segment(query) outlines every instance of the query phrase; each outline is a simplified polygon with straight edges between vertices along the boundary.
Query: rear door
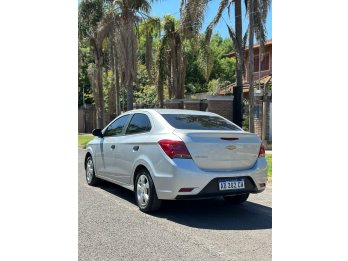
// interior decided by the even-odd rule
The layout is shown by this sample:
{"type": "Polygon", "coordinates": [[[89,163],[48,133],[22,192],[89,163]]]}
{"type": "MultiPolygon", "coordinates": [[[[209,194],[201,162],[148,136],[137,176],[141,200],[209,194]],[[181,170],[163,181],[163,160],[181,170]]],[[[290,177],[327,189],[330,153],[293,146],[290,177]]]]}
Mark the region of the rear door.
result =
{"type": "Polygon", "coordinates": [[[145,151],[145,147],[149,140],[148,137],[151,127],[150,115],[146,113],[135,113],[130,120],[122,140],[119,145],[120,152],[119,157],[120,157],[119,164],[119,176],[122,180],[122,182],[127,184],[131,184],[131,178],[132,170],[135,161],[139,155],[145,151]]]}

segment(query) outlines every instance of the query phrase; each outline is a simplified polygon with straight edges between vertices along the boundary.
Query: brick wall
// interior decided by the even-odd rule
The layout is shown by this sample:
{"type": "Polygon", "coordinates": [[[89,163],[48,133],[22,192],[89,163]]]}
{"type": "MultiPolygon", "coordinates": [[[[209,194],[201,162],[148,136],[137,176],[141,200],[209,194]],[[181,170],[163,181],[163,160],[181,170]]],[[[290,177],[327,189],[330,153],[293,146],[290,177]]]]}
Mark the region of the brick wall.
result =
{"type": "Polygon", "coordinates": [[[232,121],[233,121],[233,96],[209,96],[211,97],[207,97],[208,106],[207,111],[215,113],[220,115],[232,121]]]}
{"type": "Polygon", "coordinates": [[[255,97],[255,103],[254,122],[255,132],[261,139],[262,137],[262,129],[263,113],[266,113],[265,133],[265,140],[268,141],[270,140],[270,135],[269,131],[270,123],[270,105],[269,107],[270,100],[268,97],[264,107],[262,99],[255,97]],[[265,112],[263,111],[265,108],[265,112]],[[258,109],[258,114],[257,112],[258,109]]]}
{"type": "Polygon", "coordinates": [[[191,110],[195,110],[200,111],[201,105],[201,101],[199,100],[185,100],[184,103],[184,109],[191,110]]]}
{"type": "Polygon", "coordinates": [[[262,108],[263,110],[262,104],[262,100],[258,97],[254,97],[254,124],[255,132],[261,139],[262,131],[262,119],[263,115],[262,108]]]}
{"type": "Polygon", "coordinates": [[[165,101],[164,102],[164,108],[169,109],[183,109],[184,107],[183,100],[167,100],[165,101]]]}

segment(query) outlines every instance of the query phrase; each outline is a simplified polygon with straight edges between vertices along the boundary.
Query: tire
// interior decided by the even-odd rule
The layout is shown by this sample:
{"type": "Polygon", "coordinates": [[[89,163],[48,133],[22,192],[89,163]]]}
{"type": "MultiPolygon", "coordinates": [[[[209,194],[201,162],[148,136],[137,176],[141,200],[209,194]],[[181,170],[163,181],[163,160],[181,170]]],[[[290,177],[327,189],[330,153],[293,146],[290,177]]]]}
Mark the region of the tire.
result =
{"type": "Polygon", "coordinates": [[[241,204],[245,202],[248,198],[249,197],[249,193],[244,194],[232,196],[224,196],[225,201],[229,203],[236,204],[241,204]]]}
{"type": "Polygon", "coordinates": [[[149,213],[157,210],[160,208],[162,201],[158,199],[155,187],[152,179],[150,174],[149,173],[146,169],[141,169],[137,174],[135,182],[134,190],[135,192],[135,199],[137,204],[139,208],[142,212],[149,213]]]}
{"type": "Polygon", "coordinates": [[[88,185],[93,186],[97,185],[99,183],[100,179],[95,176],[94,165],[93,160],[91,156],[88,156],[87,160],[86,161],[86,180],[88,185]]]}

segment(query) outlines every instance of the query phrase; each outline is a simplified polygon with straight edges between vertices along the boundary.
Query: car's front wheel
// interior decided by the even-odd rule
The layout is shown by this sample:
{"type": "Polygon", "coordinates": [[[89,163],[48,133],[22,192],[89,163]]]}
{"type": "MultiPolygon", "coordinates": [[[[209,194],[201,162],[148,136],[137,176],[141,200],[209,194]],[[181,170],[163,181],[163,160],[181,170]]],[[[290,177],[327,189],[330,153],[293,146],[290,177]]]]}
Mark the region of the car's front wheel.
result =
{"type": "Polygon", "coordinates": [[[135,183],[135,196],[136,202],[140,210],[146,213],[148,213],[156,210],[160,208],[161,204],[162,201],[158,199],[154,184],[152,179],[148,171],[144,169],[141,169],[137,174],[137,175],[135,183]]]}
{"type": "Polygon", "coordinates": [[[95,175],[94,166],[93,160],[91,156],[88,156],[87,160],[86,161],[86,180],[88,184],[88,185],[95,186],[99,181],[99,177],[98,179],[95,175]]]}
{"type": "Polygon", "coordinates": [[[226,201],[233,204],[241,204],[245,202],[248,198],[249,197],[249,193],[244,194],[231,196],[224,196],[225,201],[226,201]]]}

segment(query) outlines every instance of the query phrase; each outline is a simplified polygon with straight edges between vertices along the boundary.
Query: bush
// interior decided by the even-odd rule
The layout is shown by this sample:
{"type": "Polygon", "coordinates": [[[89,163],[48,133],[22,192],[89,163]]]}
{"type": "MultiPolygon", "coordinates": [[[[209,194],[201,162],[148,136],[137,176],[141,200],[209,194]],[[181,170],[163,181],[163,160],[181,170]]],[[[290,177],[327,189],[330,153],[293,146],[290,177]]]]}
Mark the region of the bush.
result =
{"type": "Polygon", "coordinates": [[[208,85],[208,89],[209,93],[214,95],[218,93],[220,88],[221,84],[219,79],[214,79],[210,81],[209,81],[208,85]]]}

